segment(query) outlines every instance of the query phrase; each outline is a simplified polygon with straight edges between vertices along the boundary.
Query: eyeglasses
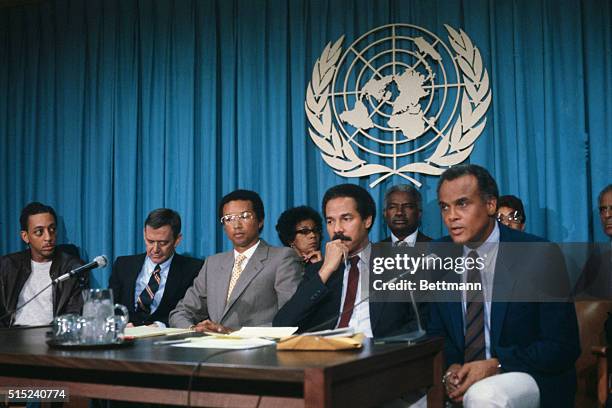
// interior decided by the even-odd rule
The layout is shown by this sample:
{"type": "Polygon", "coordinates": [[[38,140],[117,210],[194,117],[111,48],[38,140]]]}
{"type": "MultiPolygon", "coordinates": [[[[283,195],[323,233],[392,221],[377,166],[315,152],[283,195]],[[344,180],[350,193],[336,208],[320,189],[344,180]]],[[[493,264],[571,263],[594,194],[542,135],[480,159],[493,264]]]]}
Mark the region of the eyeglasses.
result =
{"type": "Polygon", "coordinates": [[[304,235],[308,235],[311,233],[315,233],[313,234],[318,235],[321,233],[321,229],[317,227],[313,228],[309,228],[305,227],[295,231],[296,233],[297,234],[304,235]]]}
{"type": "Polygon", "coordinates": [[[251,219],[253,219],[254,215],[251,211],[245,211],[238,214],[227,214],[221,217],[220,220],[221,224],[225,225],[227,224],[234,223],[239,221],[241,222],[245,222],[251,219]]]}
{"type": "Polygon", "coordinates": [[[600,206],[599,209],[599,214],[603,216],[607,216],[612,213],[612,206],[610,205],[606,206],[600,206]]]}
{"type": "Polygon", "coordinates": [[[507,215],[503,215],[505,214],[498,213],[496,217],[499,222],[503,223],[507,222],[510,223],[521,224],[522,223],[524,218],[521,216],[517,210],[507,215]]]}

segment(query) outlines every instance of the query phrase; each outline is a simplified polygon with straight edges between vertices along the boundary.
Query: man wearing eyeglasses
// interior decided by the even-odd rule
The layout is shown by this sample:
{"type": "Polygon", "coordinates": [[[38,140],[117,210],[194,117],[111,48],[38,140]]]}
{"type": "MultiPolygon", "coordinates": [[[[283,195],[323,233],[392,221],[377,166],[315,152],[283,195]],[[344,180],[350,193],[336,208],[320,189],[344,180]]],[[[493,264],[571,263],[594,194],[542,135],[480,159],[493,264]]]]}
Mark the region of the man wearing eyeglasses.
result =
{"type": "Polygon", "coordinates": [[[416,242],[428,242],[432,239],[418,230],[422,214],[422,200],[421,195],[417,189],[409,185],[400,184],[393,186],[386,191],[384,199],[384,210],[383,214],[385,221],[391,232],[390,236],[380,242],[389,242],[396,246],[407,246],[414,247],[416,242]]]}
{"type": "Polygon", "coordinates": [[[244,326],[260,326],[271,325],[273,318],[277,312],[294,293],[303,274],[303,267],[295,251],[286,247],[281,248],[268,245],[260,236],[264,223],[264,207],[261,199],[257,193],[247,190],[236,190],[223,197],[219,205],[219,216],[226,235],[233,245],[233,250],[211,256],[205,262],[193,284],[187,291],[184,297],[170,315],[170,323],[172,327],[186,328],[190,327],[200,332],[212,331],[226,333],[244,326]]]}
{"type": "Polygon", "coordinates": [[[518,197],[511,195],[505,195],[500,197],[498,201],[497,220],[501,223],[510,228],[524,232],[526,219],[525,213],[522,201],[518,197]]]}

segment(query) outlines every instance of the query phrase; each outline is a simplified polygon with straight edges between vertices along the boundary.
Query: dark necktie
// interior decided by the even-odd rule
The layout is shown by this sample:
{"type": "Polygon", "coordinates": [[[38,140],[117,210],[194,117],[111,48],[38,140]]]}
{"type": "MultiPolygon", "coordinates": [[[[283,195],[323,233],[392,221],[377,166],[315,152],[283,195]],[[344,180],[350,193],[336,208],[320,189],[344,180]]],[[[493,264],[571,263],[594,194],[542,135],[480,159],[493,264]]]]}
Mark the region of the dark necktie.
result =
{"type": "Polygon", "coordinates": [[[341,316],[338,328],[348,327],[353,312],[359,279],[359,270],[358,268],[359,256],[355,256],[349,259],[350,263],[350,267],[345,298],[341,316]]]}
{"type": "MultiPolygon", "coordinates": [[[[485,359],[485,343],[484,320],[484,298],[482,290],[466,290],[466,313],[465,320],[466,324],[465,337],[464,364],[472,361],[485,359]]],[[[473,267],[468,270],[467,283],[478,283],[482,284],[480,269],[476,267],[473,267]]],[[[468,258],[472,258],[475,261],[478,256],[477,251],[472,251],[468,254],[468,258]]]]}
{"type": "Polygon", "coordinates": [[[161,280],[160,271],[161,273],[161,268],[159,264],[157,264],[151,276],[147,285],[144,289],[140,294],[137,301],[138,306],[137,309],[138,312],[143,312],[150,315],[151,305],[155,294],[159,287],[161,280]]]}

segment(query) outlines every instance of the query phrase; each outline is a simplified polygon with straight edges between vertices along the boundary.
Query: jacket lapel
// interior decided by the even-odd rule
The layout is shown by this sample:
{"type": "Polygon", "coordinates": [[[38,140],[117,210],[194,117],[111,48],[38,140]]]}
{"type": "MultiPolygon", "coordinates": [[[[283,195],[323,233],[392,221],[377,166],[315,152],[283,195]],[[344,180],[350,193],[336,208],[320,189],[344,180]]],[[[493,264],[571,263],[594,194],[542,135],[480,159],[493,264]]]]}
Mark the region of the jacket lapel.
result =
{"type": "Polygon", "coordinates": [[[175,292],[179,290],[179,284],[181,281],[181,275],[182,257],[178,254],[175,253],[170,266],[166,280],[163,295],[159,305],[158,304],[157,311],[163,308],[175,292]]]}
{"type": "Polygon", "coordinates": [[[143,268],[146,256],[146,253],[138,256],[134,258],[134,263],[124,272],[128,275],[126,278],[127,282],[129,282],[129,298],[128,296],[129,305],[125,305],[132,314],[136,311],[135,306],[135,302],[136,292],[135,294],[136,281],[140,272],[143,268]]]}
{"type": "Polygon", "coordinates": [[[491,345],[492,350],[498,344],[508,306],[508,301],[503,301],[510,298],[517,282],[517,276],[511,272],[513,264],[520,258],[520,254],[514,252],[512,247],[508,246],[500,245],[496,261],[491,307],[490,325],[491,345]],[[503,300],[499,301],[495,301],[496,298],[503,300]]]}
{"type": "MultiPolygon", "coordinates": [[[[267,244],[264,240],[261,240],[256,250],[248,262],[245,269],[241,273],[239,278],[235,285],[224,309],[223,314],[221,319],[223,319],[228,311],[236,300],[238,299],[248,286],[253,279],[259,274],[264,267],[264,263],[268,256],[269,248],[267,244]]],[[[227,287],[224,293],[227,297],[227,290],[229,287],[229,277],[227,280],[227,287]]]]}

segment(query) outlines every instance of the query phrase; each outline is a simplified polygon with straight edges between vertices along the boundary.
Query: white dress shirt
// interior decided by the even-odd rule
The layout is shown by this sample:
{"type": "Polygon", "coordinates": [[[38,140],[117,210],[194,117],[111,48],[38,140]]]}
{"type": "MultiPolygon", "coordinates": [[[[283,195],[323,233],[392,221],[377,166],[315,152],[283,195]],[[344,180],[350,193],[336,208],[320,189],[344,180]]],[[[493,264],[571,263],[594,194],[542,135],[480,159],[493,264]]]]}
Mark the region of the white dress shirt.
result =
{"type": "MultiPolygon", "coordinates": [[[[402,241],[407,243],[409,247],[414,247],[416,243],[418,232],[418,227],[414,232],[402,240],[402,241]]],[[[391,238],[393,246],[397,245],[397,242],[401,240],[392,233],[391,234],[391,238]]]]}

